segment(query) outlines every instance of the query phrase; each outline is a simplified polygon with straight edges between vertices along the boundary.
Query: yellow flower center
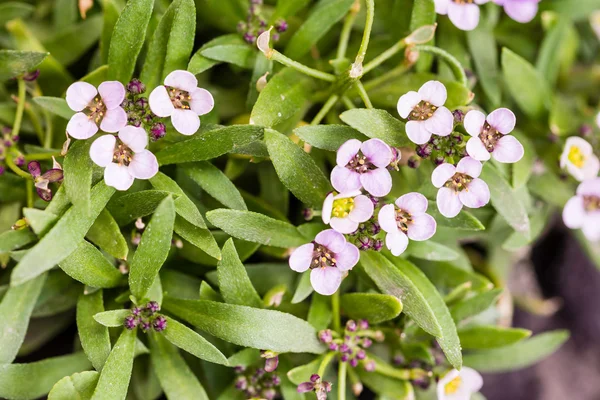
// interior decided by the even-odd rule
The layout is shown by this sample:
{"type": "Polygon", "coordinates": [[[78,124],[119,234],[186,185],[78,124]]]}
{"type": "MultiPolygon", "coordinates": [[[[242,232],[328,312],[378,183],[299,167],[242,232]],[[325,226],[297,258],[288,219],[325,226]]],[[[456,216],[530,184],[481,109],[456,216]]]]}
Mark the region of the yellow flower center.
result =
{"type": "Polygon", "coordinates": [[[453,394],[457,392],[460,387],[462,383],[462,380],[460,376],[458,376],[445,385],[445,393],[448,394],[453,394]]]}
{"type": "Polygon", "coordinates": [[[575,146],[571,146],[569,150],[568,159],[570,162],[578,168],[582,168],[587,158],[583,153],[579,147],[575,146]]]}
{"type": "Polygon", "coordinates": [[[332,217],[343,218],[347,217],[354,207],[354,198],[344,198],[342,199],[336,199],[333,203],[332,217]]]}

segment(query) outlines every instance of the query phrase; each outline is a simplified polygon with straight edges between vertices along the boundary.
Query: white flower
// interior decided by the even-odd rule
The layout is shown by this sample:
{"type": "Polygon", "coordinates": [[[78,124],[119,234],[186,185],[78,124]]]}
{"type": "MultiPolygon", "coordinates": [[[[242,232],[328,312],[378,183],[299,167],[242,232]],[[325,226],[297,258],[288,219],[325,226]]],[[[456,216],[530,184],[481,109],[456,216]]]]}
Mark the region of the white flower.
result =
{"type": "Polygon", "coordinates": [[[521,143],[513,136],[508,134],[514,130],[516,119],[514,113],[510,110],[506,108],[501,108],[494,111],[487,116],[478,110],[472,110],[467,113],[464,119],[464,126],[467,132],[472,136],[468,141],[466,147],[469,156],[479,161],[488,161],[492,155],[498,161],[504,163],[513,163],[518,161],[524,156],[524,149],[521,143]]]}
{"type": "Polygon", "coordinates": [[[440,136],[447,136],[452,132],[454,125],[454,118],[451,112],[447,108],[443,106],[447,98],[447,92],[445,87],[440,81],[429,81],[422,85],[418,92],[411,91],[400,97],[397,104],[397,108],[399,115],[403,118],[407,118],[406,129],[407,135],[412,142],[419,145],[427,143],[433,134],[440,136]]]}
{"type": "Polygon", "coordinates": [[[586,238],[590,241],[596,241],[600,240],[600,178],[593,178],[582,182],[577,188],[576,195],[567,202],[563,210],[563,220],[566,226],[571,229],[581,229],[586,238]]]}
{"type": "Polygon", "coordinates": [[[133,184],[134,178],[141,179],[151,179],[158,171],[158,163],[155,155],[146,149],[148,142],[148,137],[146,132],[142,127],[127,126],[119,131],[118,138],[113,135],[105,135],[100,137],[93,142],[90,148],[90,156],[93,162],[100,166],[105,168],[104,175],[104,179],[106,184],[120,190],[126,190],[133,184]]]}
{"type": "Polygon", "coordinates": [[[211,94],[206,89],[198,88],[198,82],[196,78],[192,73],[182,70],[177,70],[170,73],[164,80],[165,86],[161,85],[155,88],[151,93],[149,97],[149,105],[153,113],[160,117],[171,117],[171,121],[175,129],[179,132],[185,135],[192,135],[197,132],[200,126],[200,121],[199,116],[209,113],[214,108],[214,100],[211,94]]]}
{"type": "Polygon", "coordinates": [[[476,28],[478,24],[480,15],[479,5],[488,2],[488,0],[435,0],[435,9],[436,13],[443,15],[447,14],[452,23],[457,27],[462,30],[468,31],[476,28]]]}
{"type": "Polygon", "coordinates": [[[333,229],[343,234],[349,234],[355,232],[358,228],[359,224],[368,220],[372,217],[374,210],[373,202],[366,196],[361,194],[359,190],[355,191],[337,194],[331,193],[327,196],[323,204],[322,213],[322,219],[325,224],[330,224],[333,229]]]}
{"type": "Polygon", "coordinates": [[[569,137],[566,142],[563,152],[560,159],[560,164],[561,168],[566,168],[567,170],[576,180],[581,181],[593,178],[597,176],[600,169],[600,160],[594,155],[592,147],[587,141],[579,137],[569,137]]]}
{"type": "Polygon", "coordinates": [[[470,400],[472,394],[477,392],[483,387],[483,380],[480,374],[476,371],[468,367],[464,367],[459,371],[453,369],[440,379],[437,385],[437,396],[438,400],[470,400]]]}

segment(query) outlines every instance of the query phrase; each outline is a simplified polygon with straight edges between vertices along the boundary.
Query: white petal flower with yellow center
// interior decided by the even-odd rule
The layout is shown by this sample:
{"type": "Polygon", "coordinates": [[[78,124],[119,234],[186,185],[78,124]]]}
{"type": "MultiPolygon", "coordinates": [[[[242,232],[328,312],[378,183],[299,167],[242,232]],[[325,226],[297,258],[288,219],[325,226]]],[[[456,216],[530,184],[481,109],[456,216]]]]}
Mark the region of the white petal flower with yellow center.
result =
{"type": "Polygon", "coordinates": [[[359,224],[368,220],[373,216],[374,208],[373,202],[367,196],[363,195],[359,190],[337,194],[334,192],[330,193],[326,198],[323,204],[322,213],[322,219],[325,224],[329,224],[333,229],[343,234],[349,234],[355,232],[358,228],[359,224]]]}
{"type": "Polygon", "coordinates": [[[581,181],[593,178],[597,176],[600,169],[600,162],[597,156],[594,155],[592,146],[586,141],[579,137],[569,137],[566,142],[563,152],[560,159],[560,164],[561,168],[566,169],[576,180],[581,181]]]}
{"type": "Polygon", "coordinates": [[[440,379],[437,385],[437,396],[438,400],[470,400],[472,394],[478,392],[483,385],[483,380],[480,374],[472,368],[464,367],[459,371],[455,369],[450,371],[440,379]]]}

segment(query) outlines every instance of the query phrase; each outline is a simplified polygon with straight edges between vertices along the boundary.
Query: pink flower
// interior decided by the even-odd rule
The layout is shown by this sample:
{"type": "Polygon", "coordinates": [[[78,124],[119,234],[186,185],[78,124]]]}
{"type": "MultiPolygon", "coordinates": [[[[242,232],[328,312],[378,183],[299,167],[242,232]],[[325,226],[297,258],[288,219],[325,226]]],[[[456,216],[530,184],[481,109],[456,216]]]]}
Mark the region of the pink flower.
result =
{"type": "Polygon", "coordinates": [[[330,224],[332,228],[341,233],[347,234],[352,233],[358,229],[359,224],[368,220],[372,217],[374,210],[373,202],[366,196],[361,194],[360,191],[353,191],[338,194],[330,193],[326,198],[323,204],[322,213],[322,219],[325,224],[330,224]]]}
{"type": "Polygon", "coordinates": [[[340,285],[345,272],[350,270],[355,266],[359,259],[359,249],[351,243],[347,243],[344,235],[332,229],[328,229],[318,233],[313,242],[298,247],[290,256],[289,263],[291,269],[298,272],[303,272],[311,268],[311,283],[315,291],[323,295],[330,295],[336,292],[340,285]]]}
{"type": "Polygon", "coordinates": [[[501,108],[494,111],[487,116],[478,110],[472,110],[467,113],[464,120],[464,126],[467,132],[472,136],[467,142],[466,149],[469,156],[479,161],[488,161],[492,155],[497,161],[504,163],[513,163],[518,161],[524,156],[524,149],[521,143],[513,136],[508,134],[513,131],[516,123],[516,119],[514,113],[510,110],[505,108],[501,108]]]}
{"type": "Polygon", "coordinates": [[[160,117],[171,117],[171,121],[175,129],[179,132],[185,135],[191,135],[198,131],[200,124],[199,116],[209,113],[214,108],[214,100],[211,94],[206,89],[198,88],[198,82],[196,78],[192,73],[182,70],[177,70],[172,72],[165,78],[164,85],[156,87],[151,93],[149,97],[149,104],[151,109],[154,114],[160,117]]]}
{"type": "Polygon", "coordinates": [[[403,118],[407,118],[406,129],[407,135],[412,142],[419,145],[427,143],[433,134],[440,136],[446,136],[450,134],[454,127],[454,118],[451,112],[447,108],[443,106],[447,98],[447,92],[445,87],[440,81],[429,81],[422,85],[418,92],[411,91],[400,97],[397,104],[397,108],[399,115],[403,118]]]}
{"type": "Polygon", "coordinates": [[[106,184],[120,190],[126,190],[132,185],[135,178],[140,179],[151,179],[158,171],[158,163],[156,158],[153,153],[146,149],[148,142],[148,137],[145,130],[141,127],[127,126],[119,131],[118,138],[113,135],[105,135],[100,137],[93,142],[90,148],[90,156],[93,162],[100,166],[105,168],[104,173],[104,179],[106,184]]]}
{"type": "Polygon", "coordinates": [[[534,19],[537,13],[538,9],[538,3],[542,0],[494,0],[495,3],[504,7],[504,11],[506,12],[509,17],[518,22],[523,23],[527,23],[534,19]]]}
{"type": "Polygon", "coordinates": [[[476,28],[479,22],[480,12],[478,5],[486,3],[489,0],[435,0],[435,9],[436,13],[443,15],[447,14],[452,23],[457,27],[462,30],[468,31],[476,28]]]}
{"type": "Polygon", "coordinates": [[[386,143],[379,139],[370,139],[362,143],[356,139],[352,139],[347,141],[338,149],[336,158],[337,166],[331,171],[331,179],[333,187],[339,192],[343,192],[359,190],[362,187],[373,196],[381,197],[387,195],[390,191],[392,187],[392,181],[391,176],[386,167],[389,165],[393,157],[392,151],[386,143]]]}
{"type": "Polygon", "coordinates": [[[584,181],[577,187],[576,195],[567,202],[563,210],[563,220],[566,226],[572,229],[581,229],[588,240],[592,241],[596,241],[600,240],[600,178],[594,178],[584,181]]]}
{"type": "Polygon", "coordinates": [[[86,82],[76,82],[69,86],[66,93],[66,101],[69,107],[77,113],[71,117],[66,129],[68,134],[77,139],[88,139],[98,132],[98,125],[102,131],[113,133],[118,131],[127,124],[127,115],[124,109],[120,106],[124,99],[125,95],[125,88],[119,81],[105,81],[97,89],[92,85],[86,82]]]}
{"type": "Polygon", "coordinates": [[[435,219],[426,213],[428,206],[428,201],[421,193],[408,193],[397,199],[394,204],[388,204],[382,207],[378,215],[379,224],[383,230],[387,232],[386,239],[386,245],[394,256],[398,256],[406,250],[409,240],[422,241],[427,240],[435,234],[436,230],[436,223],[435,219]]]}
{"type": "Polygon", "coordinates": [[[482,164],[478,161],[470,157],[465,157],[459,161],[457,166],[447,163],[441,164],[433,171],[432,178],[432,182],[435,187],[439,188],[437,195],[437,203],[439,211],[448,218],[454,218],[461,210],[463,205],[470,208],[479,208],[484,206],[490,201],[490,193],[487,184],[482,180],[478,178],[482,169],[482,164]]]}
{"type": "Polygon", "coordinates": [[[562,153],[560,159],[560,167],[567,170],[577,181],[582,181],[596,177],[600,169],[600,161],[593,151],[593,149],[590,143],[580,137],[572,136],[567,139],[562,153]]]}

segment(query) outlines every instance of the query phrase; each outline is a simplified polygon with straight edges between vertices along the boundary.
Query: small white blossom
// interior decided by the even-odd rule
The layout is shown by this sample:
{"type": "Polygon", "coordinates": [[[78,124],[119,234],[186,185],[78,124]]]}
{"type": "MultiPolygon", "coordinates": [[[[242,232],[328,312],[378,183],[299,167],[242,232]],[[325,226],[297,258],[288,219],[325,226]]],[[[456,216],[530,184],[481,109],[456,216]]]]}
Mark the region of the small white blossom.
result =
{"type": "Polygon", "coordinates": [[[450,371],[440,379],[437,385],[437,396],[438,400],[470,400],[472,394],[477,392],[483,387],[483,380],[480,374],[476,371],[468,367],[464,367],[459,371],[455,369],[450,371]]]}
{"type": "Polygon", "coordinates": [[[566,142],[563,152],[560,159],[560,164],[561,168],[566,169],[576,180],[581,181],[593,178],[597,176],[600,169],[600,162],[597,156],[594,155],[592,146],[586,141],[579,137],[569,137],[566,142]]]}

